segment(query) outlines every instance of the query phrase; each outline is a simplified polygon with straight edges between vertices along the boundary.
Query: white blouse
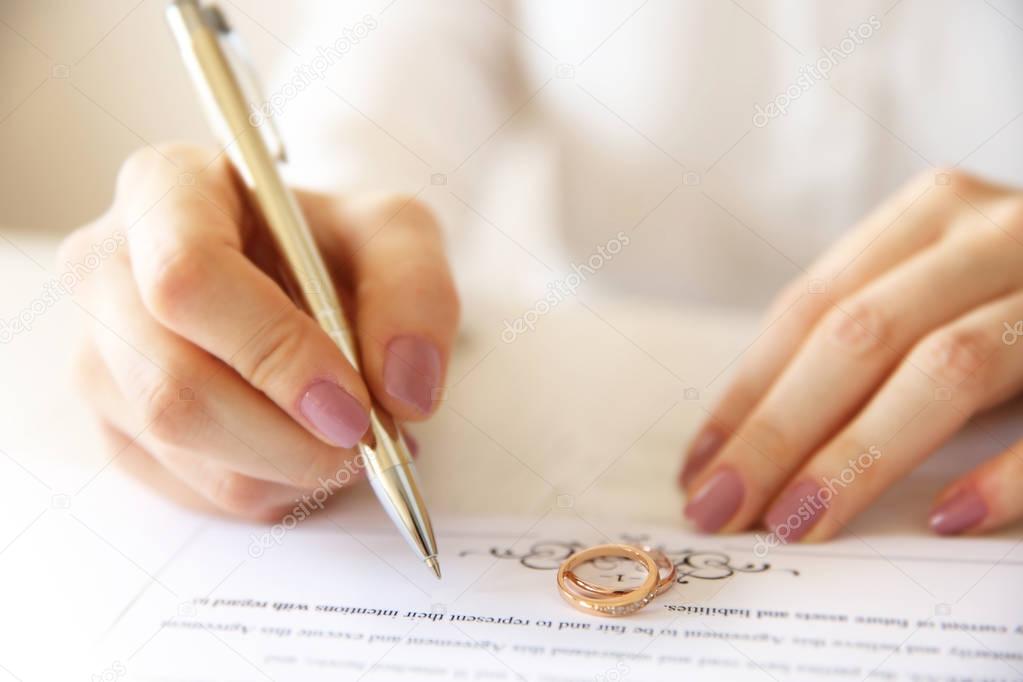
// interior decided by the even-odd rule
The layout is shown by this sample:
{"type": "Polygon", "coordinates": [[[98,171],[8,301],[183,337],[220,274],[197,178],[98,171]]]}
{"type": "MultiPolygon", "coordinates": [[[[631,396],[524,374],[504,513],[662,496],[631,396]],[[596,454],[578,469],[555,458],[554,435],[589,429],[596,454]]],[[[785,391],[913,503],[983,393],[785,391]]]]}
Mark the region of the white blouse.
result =
{"type": "Polygon", "coordinates": [[[1006,2],[897,0],[817,3],[775,0],[632,0],[628,2],[451,0],[388,0],[384,2],[288,3],[299,39],[272,50],[276,62],[267,105],[277,116],[299,183],[325,188],[397,190],[415,194],[434,207],[450,234],[450,249],[462,287],[523,289],[536,295],[572,274],[581,294],[602,289],[697,303],[750,306],[763,304],[787,280],[798,274],[837,237],[910,177],[955,164],[1004,182],[1023,186],[1023,8],[1006,2]]]}

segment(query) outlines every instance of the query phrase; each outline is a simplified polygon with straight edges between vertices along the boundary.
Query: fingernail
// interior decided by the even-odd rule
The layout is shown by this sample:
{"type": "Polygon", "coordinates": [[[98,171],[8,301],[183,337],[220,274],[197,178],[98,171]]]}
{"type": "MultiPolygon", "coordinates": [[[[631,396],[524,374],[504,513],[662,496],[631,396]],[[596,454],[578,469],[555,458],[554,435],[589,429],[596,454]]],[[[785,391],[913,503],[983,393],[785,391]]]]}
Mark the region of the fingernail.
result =
{"type": "Polygon", "coordinates": [[[684,513],[700,530],[710,533],[718,530],[728,522],[738,509],[744,497],[744,486],[741,478],[733,469],[725,467],[713,474],[685,506],[684,513]]]}
{"type": "Polygon", "coordinates": [[[978,524],[986,517],[988,510],[986,503],[981,496],[972,489],[967,488],[960,491],[934,509],[929,520],[929,525],[934,532],[943,535],[951,535],[960,533],[970,529],[978,524]]]}
{"type": "Polygon", "coordinates": [[[820,519],[827,507],[821,496],[821,487],[814,480],[803,480],[783,493],[765,515],[765,522],[770,532],[782,543],[796,542],[807,534],[820,519]]]}
{"type": "Polygon", "coordinates": [[[435,389],[439,387],[441,370],[440,354],[434,345],[418,337],[412,336],[397,337],[388,345],[384,368],[384,387],[388,394],[424,413],[432,412],[435,389]]]}
{"type": "Polygon", "coordinates": [[[686,456],[684,465],[680,475],[680,481],[683,486],[687,486],[697,473],[705,467],[719,450],[726,440],[725,434],[713,427],[708,426],[703,429],[694,440],[686,456]]]}
{"type": "Polygon", "coordinates": [[[305,418],[332,443],[341,447],[350,448],[357,444],[369,426],[369,415],[359,401],[333,382],[322,380],[310,385],[300,400],[299,409],[305,418]]]}

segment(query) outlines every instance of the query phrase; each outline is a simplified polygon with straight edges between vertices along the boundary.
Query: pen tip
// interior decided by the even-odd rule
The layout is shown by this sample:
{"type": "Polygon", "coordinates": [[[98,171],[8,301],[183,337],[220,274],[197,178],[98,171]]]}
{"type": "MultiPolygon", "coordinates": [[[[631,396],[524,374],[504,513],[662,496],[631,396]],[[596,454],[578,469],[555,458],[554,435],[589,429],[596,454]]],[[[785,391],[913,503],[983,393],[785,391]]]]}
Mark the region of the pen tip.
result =
{"type": "Polygon", "coordinates": [[[435,556],[431,556],[425,560],[428,566],[431,568],[438,579],[441,579],[441,572],[439,564],[435,556]]]}

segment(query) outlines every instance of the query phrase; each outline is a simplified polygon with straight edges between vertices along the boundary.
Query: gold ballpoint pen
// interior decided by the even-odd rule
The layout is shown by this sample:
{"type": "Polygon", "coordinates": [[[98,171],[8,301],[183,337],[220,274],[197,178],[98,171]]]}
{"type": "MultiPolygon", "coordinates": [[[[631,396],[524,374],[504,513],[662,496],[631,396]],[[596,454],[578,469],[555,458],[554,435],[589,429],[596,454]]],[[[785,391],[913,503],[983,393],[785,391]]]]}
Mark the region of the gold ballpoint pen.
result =
{"type": "MultiPolygon", "coordinates": [[[[201,5],[198,0],[172,0],[167,9],[167,19],[209,119],[261,217],[288,266],[293,293],[328,334],[351,365],[359,370],[360,364],[356,344],[331,279],[305,219],[293,195],[281,177],[278,166],[286,157],[271,118],[262,116],[256,80],[225,17],[215,5],[201,5]]],[[[432,526],[422,498],[408,447],[393,418],[375,402],[370,411],[370,428],[358,446],[375,493],[402,534],[437,577],[441,576],[432,526]]]]}

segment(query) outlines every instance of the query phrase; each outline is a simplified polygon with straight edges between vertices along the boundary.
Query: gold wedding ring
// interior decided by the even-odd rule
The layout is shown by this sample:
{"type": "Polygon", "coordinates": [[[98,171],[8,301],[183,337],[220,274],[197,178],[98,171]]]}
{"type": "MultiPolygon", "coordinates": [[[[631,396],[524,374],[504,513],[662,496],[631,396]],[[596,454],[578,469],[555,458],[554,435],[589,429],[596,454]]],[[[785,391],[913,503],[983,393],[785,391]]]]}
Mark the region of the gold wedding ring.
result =
{"type": "MultiPolygon", "coordinates": [[[[654,596],[659,596],[670,589],[677,577],[677,567],[661,550],[645,545],[637,545],[635,546],[648,554],[654,559],[659,571],[659,579],[654,596]]],[[[589,596],[601,596],[620,595],[625,593],[629,590],[607,587],[581,578],[572,570],[568,570],[566,576],[567,580],[589,596]]]]}
{"type": "Polygon", "coordinates": [[[631,614],[646,606],[658,593],[660,578],[660,571],[654,558],[645,550],[634,546],[621,544],[607,544],[595,546],[573,554],[561,564],[557,576],[558,587],[563,598],[574,607],[581,611],[595,615],[615,617],[631,614]],[[630,559],[644,566],[647,573],[641,585],[633,589],[624,591],[611,591],[608,595],[582,587],[578,582],[569,579],[569,573],[578,566],[588,561],[602,557],[620,557],[630,559]]]}

